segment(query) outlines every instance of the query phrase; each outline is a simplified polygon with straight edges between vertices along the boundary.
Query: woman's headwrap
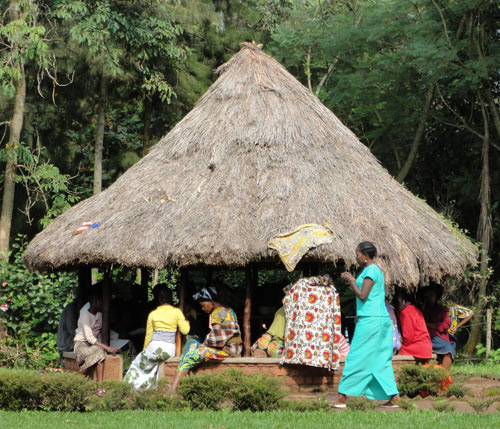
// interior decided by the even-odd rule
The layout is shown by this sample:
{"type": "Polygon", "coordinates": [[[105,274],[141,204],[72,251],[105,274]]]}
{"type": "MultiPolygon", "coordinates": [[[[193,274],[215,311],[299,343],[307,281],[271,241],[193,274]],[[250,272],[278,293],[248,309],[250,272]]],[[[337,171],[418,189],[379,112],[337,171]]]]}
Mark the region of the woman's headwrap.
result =
{"type": "Polygon", "coordinates": [[[196,301],[216,301],[218,296],[217,289],[214,287],[210,287],[206,288],[203,288],[198,292],[193,295],[193,299],[196,301]]]}

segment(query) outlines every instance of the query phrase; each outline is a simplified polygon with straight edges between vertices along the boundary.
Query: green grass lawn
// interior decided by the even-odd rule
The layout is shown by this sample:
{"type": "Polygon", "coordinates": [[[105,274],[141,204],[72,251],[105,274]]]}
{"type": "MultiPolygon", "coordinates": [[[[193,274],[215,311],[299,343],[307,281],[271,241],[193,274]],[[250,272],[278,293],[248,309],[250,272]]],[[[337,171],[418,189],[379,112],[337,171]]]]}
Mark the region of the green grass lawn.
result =
{"type": "Polygon", "coordinates": [[[173,412],[124,411],[85,413],[33,412],[0,412],[0,420],[2,428],[21,428],[25,429],[34,428],[128,428],[209,428],[213,429],[252,428],[346,428],[353,429],[360,428],[409,429],[416,428],[449,429],[453,427],[484,428],[498,428],[500,424],[500,414],[489,415],[441,413],[427,411],[419,412],[411,411],[386,412],[374,411],[365,412],[359,411],[320,412],[270,412],[262,413],[240,412],[195,412],[191,411],[173,412]]]}
{"type": "Polygon", "coordinates": [[[500,364],[491,362],[489,363],[484,362],[476,363],[469,363],[466,361],[461,362],[455,362],[452,367],[452,373],[460,373],[480,376],[491,375],[496,377],[500,377],[500,364]]]}

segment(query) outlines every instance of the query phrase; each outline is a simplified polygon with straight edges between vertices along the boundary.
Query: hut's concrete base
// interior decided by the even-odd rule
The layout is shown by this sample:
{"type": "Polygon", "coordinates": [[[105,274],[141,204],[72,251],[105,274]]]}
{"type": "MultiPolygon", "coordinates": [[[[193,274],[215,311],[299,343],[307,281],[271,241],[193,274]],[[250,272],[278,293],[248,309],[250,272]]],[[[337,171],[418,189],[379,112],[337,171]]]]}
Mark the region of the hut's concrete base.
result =
{"type": "MultiPolygon", "coordinates": [[[[230,369],[238,370],[248,375],[261,374],[265,374],[277,377],[281,379],[286,388],[292,392],[336,392],[344,367],[345,360],[343,357],[340,361],[339,369],[335,371],[328,371],[328,369],[297,365],[279,365],[280,359],[266,358],[228,358],[223,361],[207,361],[202,363],[193,370],[194,374],[203,373],[218,373],[230,369]]],[[[169,383],[172,381],[175,375],[179,358],[171,358],[161,364],[159,373],[161,378],[166,378],[169,383]]],[[[393,356],[393,367],[396,373],[401,366],[415,363],[414,357],[409,356],[393,356]]]]}
{"type": "MultiPolygon", "coordinates": [[[[343,370],[345,361],[342,357],[338,371],[329,371],[325,369],[298,365],[279,365],[279,359],[265,358],[249,358],[228,358],[223,361],[210,361],[204,362],[194,369],[193,373],[218,373],[228,369],[233,369],[241,371],[246,375],[263,374],[278,377],[290,392],[336,392],[343,370]]],[[[104,379],[121,381],[123,377],[123,362],[121,356],[108,355],[105,362],[104,371],[104,379]]],[[[159,374],[160,378],[165,378],[169,384],[175,376],[179,358],[171,358],[160,364],[159,374]]],[[[64,360],[64,369],[68,371],[78,371],[78,366],[76,362],[74,353],[68,352],[63,354],[64,360]]],[[[392,361],[395,372],[403,365],[411,364],[415,362],[411,356],[394,356],[392,361]]]]}
{"type": "MultiPolygon", "coordinates": [[[[119,355],[107,355],[106,359],[104,363],[104,371],[103,380],[116,380],[121,381],[123,377],[123,358],[119,355]]],[[[64,352],[63,355],[64,366],[64,370],[67,371],[78,372],[79,369],[76,360],[74,352],[64,352]]],[[[91,378],[96,378],[95,370],[91,378]]]]}

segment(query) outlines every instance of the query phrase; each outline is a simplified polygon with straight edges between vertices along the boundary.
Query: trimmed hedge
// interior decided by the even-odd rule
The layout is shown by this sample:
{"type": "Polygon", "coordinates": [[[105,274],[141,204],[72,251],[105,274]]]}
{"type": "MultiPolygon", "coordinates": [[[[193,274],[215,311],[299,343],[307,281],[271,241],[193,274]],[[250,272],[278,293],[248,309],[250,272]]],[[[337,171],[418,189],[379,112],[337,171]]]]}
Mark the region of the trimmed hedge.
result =
{"type": "Polygon", "coordinates": [[[230,407],[234,410],[266,411],[279,409],[281,400],[285,395],[281,382],[276,378],[262,374],[256,375],[246,375],[239,371],[233,370],[228,370],[217,375],[209,374],[196,374],[187,376],[182,379],[178,389],[179,393],[192,409],[209,410],[217,410],[224,407],[230,407]]]}
{"type": "Polygon", "coordinates": [[[421,365],[406,365],[401,368],[398,374],[398,387],[400,394],[412,398],[422,393],[434,396],[443,395],[446,389],[442,387],[443,385],[449,377],[449,372],[440,367],[428,367],[421,365]]]}
{"type": "Polygon", "coordinates": [[[205,374],[186,376],[179,387],[180,396],[172,396],[165,393],[168,388],[164,381],[160,381],[158,389],[138,392],[134,391],[129,384],[113,381],[106,381],[99,385],[94,381],[75,373],[51,373],[41,374],[32,370],[19,370],[0,368],[0,409],[12,411],[29,410],[60,411],[92,411],[137,410],[171,411],[189,408],[217,410],[224,407],[240,410],[265,411],[278,409],[283,405],[281,401],[285,394],[278,379],[263,375],[247,376],[233,369],[217,375],[205,374]]]}
{"type": "Polygon", "coordinates": [[[73,373],[50,373],[42,375],[32,370],[17,370],[0,368],[0,409],[15,411],[23,410],[68,411],[83,411],[92,394],[96,392],[96,383],[80,375],[73,373]]]}

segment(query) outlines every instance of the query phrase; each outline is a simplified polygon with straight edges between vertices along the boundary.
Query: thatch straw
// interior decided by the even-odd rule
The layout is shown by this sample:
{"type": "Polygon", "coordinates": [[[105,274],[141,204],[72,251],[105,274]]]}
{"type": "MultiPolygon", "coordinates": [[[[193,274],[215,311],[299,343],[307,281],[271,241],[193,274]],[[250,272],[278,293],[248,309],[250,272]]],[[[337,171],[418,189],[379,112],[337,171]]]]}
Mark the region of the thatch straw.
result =
{"type": "Polygon", "coordinates": [[[467,266],[476,262],[477,251],[470,241],[453,231],[437,213],[395,181],[370,152],[340,120],[276,61],[253,44],[245,44],[240,52],[218,69],[220,76],[188,115],[143,158],[105,191],[74,206],[34,238],[26,251],[25,260],[30,268],[57,270],[84,264],[116,263],[127,266],[156,268],[202,264],[217,266],[243,266],[256,261],[279,261],[275,253],[268,250],[267,243],[271,237],[305,223],[329,223],[336,233],[333,244],[318,247],[305,256],[305,260],[354,265],[356,243],[365,240],[374,241],[383,257],[379,262],[390,281],[405,285],[415,285],[424,277],[438,279],[447,275],[457,275],[467,266]],[[74,232],[84,221],[101,221],[101,226],[74,236],[74,232]]]}

